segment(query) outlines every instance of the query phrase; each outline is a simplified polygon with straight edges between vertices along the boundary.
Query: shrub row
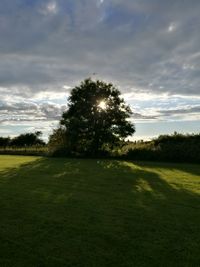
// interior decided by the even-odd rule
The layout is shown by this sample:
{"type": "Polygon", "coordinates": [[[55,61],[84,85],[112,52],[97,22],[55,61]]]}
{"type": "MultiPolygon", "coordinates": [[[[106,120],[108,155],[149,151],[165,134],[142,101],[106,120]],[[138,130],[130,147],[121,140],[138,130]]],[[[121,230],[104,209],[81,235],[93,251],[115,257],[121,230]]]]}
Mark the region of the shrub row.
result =
{"type": "Polygon", "coordinates": [[[150,142],[141,144],[141,145],[136,144],[129,148],[127,152],[122,156],[129,159],[138,160],[147,160],[164,161],[187,162],[196,163],[200,163],[200,135],[187,135],[175,134],[173,135],[166,135],[160,136],[156,139],[150,142]]]}

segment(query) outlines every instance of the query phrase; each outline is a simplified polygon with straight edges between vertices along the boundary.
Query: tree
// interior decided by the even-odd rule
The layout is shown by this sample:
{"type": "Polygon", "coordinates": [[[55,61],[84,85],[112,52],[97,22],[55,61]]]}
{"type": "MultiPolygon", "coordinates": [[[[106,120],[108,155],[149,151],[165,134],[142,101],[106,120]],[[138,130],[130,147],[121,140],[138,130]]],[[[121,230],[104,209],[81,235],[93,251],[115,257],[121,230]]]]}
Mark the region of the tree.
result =
{"type": "Polygon", "coordinates": [[[66,136],[66,131],[64,127],[60,127],[58,128],[53,130],[53,133],[49,136],[49,140],[48,144],[49,152],[51,155],[55,155],[57,156],[62,155],[60,156],[69,154],[71,153],[67,150],[69,147],[67,143],[66,136]]]}
{"type": "Polygon", "coordinates": [[[114,87],[111,83],[107,83],[98,80],[94,81],[89,78],[85,80],[78,86],[72,89],[71,94],[68,100],[68,110],[64,112],[60,123],[65,129],[66,138],[70,151],[76,153],[87,154],[95,156],[100,154],[107,147],[111,147],[135,132],[134,124],[129,121],[132,112],[129,106],[125,104],[124,99],[120,97],[120,91],[114,87]]]}
{"type": "Polygon", "coordinates": [[[21,134],[18,136],[12,139],[10,143],[11,146],[21,147],[28,146],[38,145],[42,145],[46,144],[44,142],[40,137],[42,133],[39,131],[38,131],[34,133],[29,133],[21,134]]]}
{"type": "Polygon", "coordinates": [[[0,137],[0,147],[4,147],[4,148],[8,146],[9,146],[10,142],[10,137],[0,137]]]}

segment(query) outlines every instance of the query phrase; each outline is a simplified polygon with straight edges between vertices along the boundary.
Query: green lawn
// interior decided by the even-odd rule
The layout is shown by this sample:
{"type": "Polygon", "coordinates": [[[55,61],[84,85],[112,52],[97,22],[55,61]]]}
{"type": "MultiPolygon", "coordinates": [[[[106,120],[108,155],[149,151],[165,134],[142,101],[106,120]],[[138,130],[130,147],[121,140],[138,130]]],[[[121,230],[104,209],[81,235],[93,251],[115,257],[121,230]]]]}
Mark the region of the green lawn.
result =
{"type": "Polygon", "coordinates": [[[64,159],[15,156],[0,156],[0,266],[38,267],[75,266],[85,267],[126,266],[134,267],[151,266],[155,267],[186,266],[200,267],[200,165],[157,163],[135,163],[125,161],[64,159]]]}

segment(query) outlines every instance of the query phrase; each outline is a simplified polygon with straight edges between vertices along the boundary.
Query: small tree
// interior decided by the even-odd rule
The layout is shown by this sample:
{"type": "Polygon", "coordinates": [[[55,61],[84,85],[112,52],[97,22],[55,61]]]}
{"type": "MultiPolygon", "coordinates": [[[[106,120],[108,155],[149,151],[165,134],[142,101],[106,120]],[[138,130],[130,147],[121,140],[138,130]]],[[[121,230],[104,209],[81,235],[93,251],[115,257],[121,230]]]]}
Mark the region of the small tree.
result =
{"type": "Polygon", "coordinates": [[[62,114],[61,125],[64,126],[68,145],[71,152],[75,152],[93,155],[94,156],[98,155],[107,147],[111,147],[128,136],[132,135],[135,131],[134,124],[128,120],[132,113],[130,107],[124,103],[124,99],[120,97],[120,91],[114,87],[111,83],[107,83],[98,80],[94,81],[89,78],[85,80],[78,86],[72,89],[69,99],[68,110],[62,114]]]}
{"type": "Polygon", "coordinates": [[[71,153],[67,150],[69,147],[67,143],[66,136],[66,131],[63,126],[58,128],[53,130],[53,133],[49,136],[49,140],[48,144],[49,152],[51,155],[57,155],[55,156],[63,155],[67,155],[71,153]]]}

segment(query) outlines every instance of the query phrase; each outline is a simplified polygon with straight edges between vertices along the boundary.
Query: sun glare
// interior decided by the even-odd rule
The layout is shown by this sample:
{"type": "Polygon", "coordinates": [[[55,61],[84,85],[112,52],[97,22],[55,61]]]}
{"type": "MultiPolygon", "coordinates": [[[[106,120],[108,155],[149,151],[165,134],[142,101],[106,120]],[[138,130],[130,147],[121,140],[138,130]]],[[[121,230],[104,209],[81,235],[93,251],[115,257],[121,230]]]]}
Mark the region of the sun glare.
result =
{"type": "Polygon", "coordinates": [[[106,102],[105,101],[101,101],[98,105],[98,107],[104,110],[106,109],[106,102]]]}

